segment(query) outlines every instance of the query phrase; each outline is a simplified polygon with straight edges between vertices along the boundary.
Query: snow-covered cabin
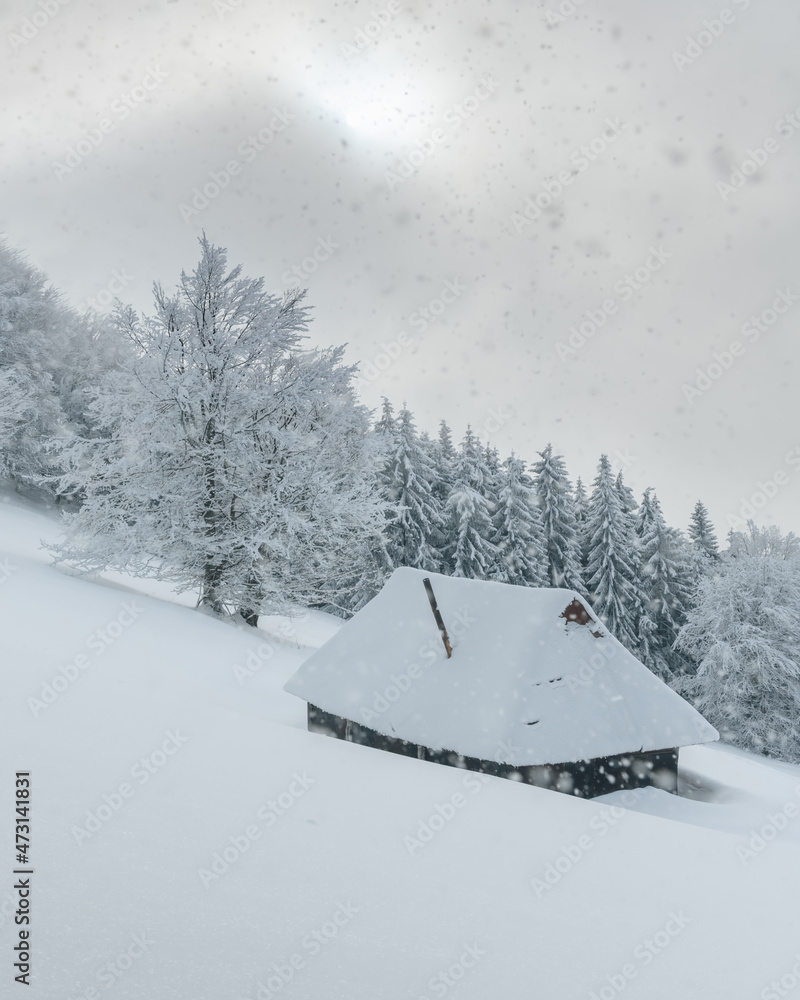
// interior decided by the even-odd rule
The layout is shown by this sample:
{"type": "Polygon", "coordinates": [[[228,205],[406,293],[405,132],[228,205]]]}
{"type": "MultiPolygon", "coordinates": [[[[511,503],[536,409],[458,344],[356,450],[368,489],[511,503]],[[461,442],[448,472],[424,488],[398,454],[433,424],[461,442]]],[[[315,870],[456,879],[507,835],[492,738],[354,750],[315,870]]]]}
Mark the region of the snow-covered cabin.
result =
{"type": "Polygon", "coordinates": [[[300,667],[284,688],[308,702],[308,730],[410,756],[505,777],[585,797],[650,784],[669,790],[676,789],[679,747],[718,740],[718,733],[699,713],[658,678],[611,635],[582,597],[572,590],[530,588],[444,576],[403,567],[395,571],[381,591],[300,667]],[[453,650],[448,659],[423,582],[429,577],[453,650]]]}

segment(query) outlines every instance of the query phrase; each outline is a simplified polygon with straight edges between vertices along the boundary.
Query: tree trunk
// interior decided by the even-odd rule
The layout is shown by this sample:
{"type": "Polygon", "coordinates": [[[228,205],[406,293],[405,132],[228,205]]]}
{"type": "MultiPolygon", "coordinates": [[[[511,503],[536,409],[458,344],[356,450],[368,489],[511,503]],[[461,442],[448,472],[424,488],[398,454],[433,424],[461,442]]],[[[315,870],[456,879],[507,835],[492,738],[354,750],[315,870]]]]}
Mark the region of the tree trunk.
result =
{"type": "Polygon", "coordinates": [[[257,628],[259,616],[258,612],[249,609],[239,608],[239,614],[246,623],[254,628],[257,628]]]}
{"type": "Polygon", "coordinates": [[[201,591],[200,605],[210,607],[212,611],[220,615],[224,613],[224,607],[219,592],[219,585],[222,575],[222,568],[216,564],[210,561],[205,563],[203,583],[201,591]]]}
{"type": "MultiPolygon", "coordinates": [[[[220,533],[220,526],[217,515],[217,499],[216,476],[212,459],[208,451],[203,457],[204,489],[205,494],[203,508],[204,533],[210,544],[215,541],[220,533]]],[[[209,607],[216,613],[222,615],[224,610],[220,589],[224,569],[213,555],[207,554],[205,559],[203,584],[201,592],[200,604],[209,607]]],[[[214,422],[212,418],[208,423],[206,431],[206,448],[208,449],[214,434],[214,422]]]]}
{"type": "MultiPolygon", "coordinates": [[[[244,598],[258,607],[263,598],[263,592],[258,579],[252,571],[247,579],[247,583],[250,594],[244,598]]],[[[260,612],[255,610],[251,607],[240,607],[238,610],[243,620],[249,625],[255,628],[257,628],[260,612]]]]}

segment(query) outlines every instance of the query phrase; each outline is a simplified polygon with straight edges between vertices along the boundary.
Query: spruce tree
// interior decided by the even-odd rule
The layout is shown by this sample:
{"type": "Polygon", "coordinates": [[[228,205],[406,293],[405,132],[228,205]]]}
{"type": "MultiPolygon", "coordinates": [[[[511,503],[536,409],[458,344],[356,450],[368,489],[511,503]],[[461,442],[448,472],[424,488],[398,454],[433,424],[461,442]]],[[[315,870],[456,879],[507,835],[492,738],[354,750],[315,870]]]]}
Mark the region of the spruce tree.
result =
{"type": "Polygon", "coordinates": [[[585,525],[588,505],[588,497],[581,478],[577,478],[574,494],[574,505],[576,520],[580,526],[585,525]]]}
{"type": "Polygon", "coordinates": [[[576,482],[574,494],[574,505],[577,527],[578,548],[580,555],[580,561],[582,573],[585,580],[586,552],[587,548],[586,543],[586,524],[588,505],[588,497],[582,479],[579,477],[576,482]]]}
{"type": "Polygon", "coordinates": [[[431,441],[430,454],[433,464],[432,494],[442,516],[439,524],[431,534],[431,545],[435,549],[440,571],[446,574],[452,573],[452,566],[449,561],[449,555],[452,551],[453,538],[450,532],[452,521],[447,512],[447,504],[454,484],[455,470],[457,456],[449,426],[442,419],[437,439],[431,441]]]}
{"type": "Polygon", "coordinates": [[[617,638],[633,652],[639,646],[638,623],[642,603],[637,579],[636,540],[629,513],[625,508],[607,456],[603,455],[600,460],[587,514],[587,584],[594,609],[617,638]]]}
{"type": "Polygon", "coordinates": [[[392,404],[387,397],[382,397],[381,416],[375,425],[375,432],[381,439],[385,438],[389,443],[393,442],[396,431],[396,421],[392,404]]]}
{"type": "Polygon", "coordinates": [[[545,559],[545,574],[550,586],[584,591],[583,577],[581,572],[578,530],[571,485],[568,479],[562,456],[553,455],[552,445],[548,444],[539,454],[541,460],[534,465],[535,489],[542,527],[542,543],[545,559]]]}
{"type": "Polygon", "coordinates": [[[442,532],[443,524],[441,510],[431,490],[436,470],[419,442],[411,413],[404,404],[396,419],[386,425],[387,460],[378,477],[389,504],[385,529],[387,553],[393,566],[407,566],[432,571],[438,570],[440,562],[430,540],[442,532]]]}
{"type": "Polygon", "coordinates": [[[644,493],[636,522],[636,533],[639,544],[640,585],[643,598],[643,608],[639,621],[640,655],[645,664],[665,680],[681,670],[685,661],[672,648],[685,616],[688,603],[689,580],[676,533],[667,526],[658,499],[649,488],[644,493]]]}
{"type": "Polygon", "coordinates": [[[433,493],[443,510],[445,507],[455,479],[455,471],[457,459],[457,453],[452,441],[451,431],[444,419],[440,425],[438,437],[432,444],[432,451],[434,462],[434,477],[432,487],[433,493]]]}
{"type": "Polygon", "coordinates": [[[691,540],[705,558],[712,562],[716,561],[720,558],[718,542],[707,508],[698,500],[691,515],[688,533],[691,540]]]}
{"type": "MultiPolygon", "coordinates": [[[[488,445],[481,448],[482,457],[483,479],[482,494],[488,503],[488,510],[494,527],[499,504],[499,500],[504,478],[504,470],[501,464],[498,448],[488,445]]],[[[487,569],[487,579],[498,579],[502,572],[499,549],[495,548],[495,563],[487,569]]],[[[497,546],[498,540],[495,526],[492,535],[493,541],[497,546]]]]}
{"type": "Polygon", "coordinates": [[[485,579],[490,576],[497,557],[496,549],[492,541],[493,529],[489,504],[484,494],[487,471],[485,467],[483,449],[469,427],[458,453],[454,476],[454,484],[447,502],[448,534],[450,539],[446,554],[452,576],[485,579]]]}
{"type": "Polygon", "coordinates": [[[497,506],[493,517],[494,533],[492,540],[498,551],[496,567],[494,578],[507,584],[538,587],[547,585],[540,518],[530,477],[526,476],[524,462],[513,455],[503,463],[500,477],[497,506]]]}
{"type": "Polygon", "coordinates": [[[427,457],[431,465],[435,467],[435,456],[436,442],[432,440],[430,436],[426,430],[421,430],[418,435],[418,439],[419,445],[427,457]]]}
{"type": "Polygon", "coordinates": [[[625,484],[621,470],[617,475],[615,484],[624,510],[631,517],[631,526],[634,523],[637,510],[637,504],[632,489],[625,484]]]}

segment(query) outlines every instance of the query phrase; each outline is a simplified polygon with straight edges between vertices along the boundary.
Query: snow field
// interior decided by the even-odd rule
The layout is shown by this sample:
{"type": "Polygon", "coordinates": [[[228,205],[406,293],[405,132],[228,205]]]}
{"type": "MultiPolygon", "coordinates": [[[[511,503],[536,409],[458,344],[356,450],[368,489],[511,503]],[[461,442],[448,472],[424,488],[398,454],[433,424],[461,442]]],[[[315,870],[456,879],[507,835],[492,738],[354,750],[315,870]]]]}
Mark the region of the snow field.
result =
{"type": "MultiPolygon", "coordinates": [[[[623,802],[616,794],[589,802],[305,733],[305,704],[280,689],[317,642],[339,624],[312,614],[286,639],[276,618],[256,634],[137,591],[139,581],[89,582],[52,568],[37,542],[56,533],[53,520],[8,504],[0,508],[0,556],[16,568],[0,589],[3,692],[0,743],[10,804],[13,770],[31,770],[32,876],[32,999],[158,998],[162,1000],[319,1000],[364,1000],[586,998],[768,1000],[795,979],[800,925],[793,889],[800,876],[800,821],[785,808],[799,801],[800,770],[720,747],[691,748],[682,759],[699,797],[682,799],[653,789],[623,802]],[[28,701],[80,654],[92,660],[44,710],[33,713],[28,701]],[[101,652],[88,647],[89,638],[118,620],[126,601],[142,610],[101,652]],[[743,860],[738,850],[771,821],[777,830],[756,856],[743,860]],[[252,653],[262,665],[240,681],[235,668],[246,666],[252,653]],[[257,650],[266,643],[275,649],[266,660],[257,650]]],[[[0,888],[0,945],[8,957],[16,930],[10,913],[11,875],[0,888]]],[[[11,809],[0,809],[0,842],[11,845],[11,809]]],[[[7,957],[3,989],[13,978],[7,957]]]]}

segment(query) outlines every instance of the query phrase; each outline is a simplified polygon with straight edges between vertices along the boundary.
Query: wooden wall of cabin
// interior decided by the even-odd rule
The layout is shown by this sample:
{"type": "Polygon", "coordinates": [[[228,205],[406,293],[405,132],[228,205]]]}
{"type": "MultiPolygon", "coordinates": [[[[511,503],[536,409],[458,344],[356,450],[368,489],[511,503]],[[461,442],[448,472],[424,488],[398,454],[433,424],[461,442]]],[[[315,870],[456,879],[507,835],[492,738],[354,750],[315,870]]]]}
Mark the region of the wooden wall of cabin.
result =
{"type": "Polygon", "coordinates": [[[325,711],[308,703],[308,730],[389,752],[505,778],[590,799],[614,791],[625,790],[652,785],[665,791],[677,792],[678,752],[676,748],[651,752],[638,752],[575,762],[546,765],[515,766],[466,756],[448,750],[435,750],[381,734],[370,728],[325,711]]]}

